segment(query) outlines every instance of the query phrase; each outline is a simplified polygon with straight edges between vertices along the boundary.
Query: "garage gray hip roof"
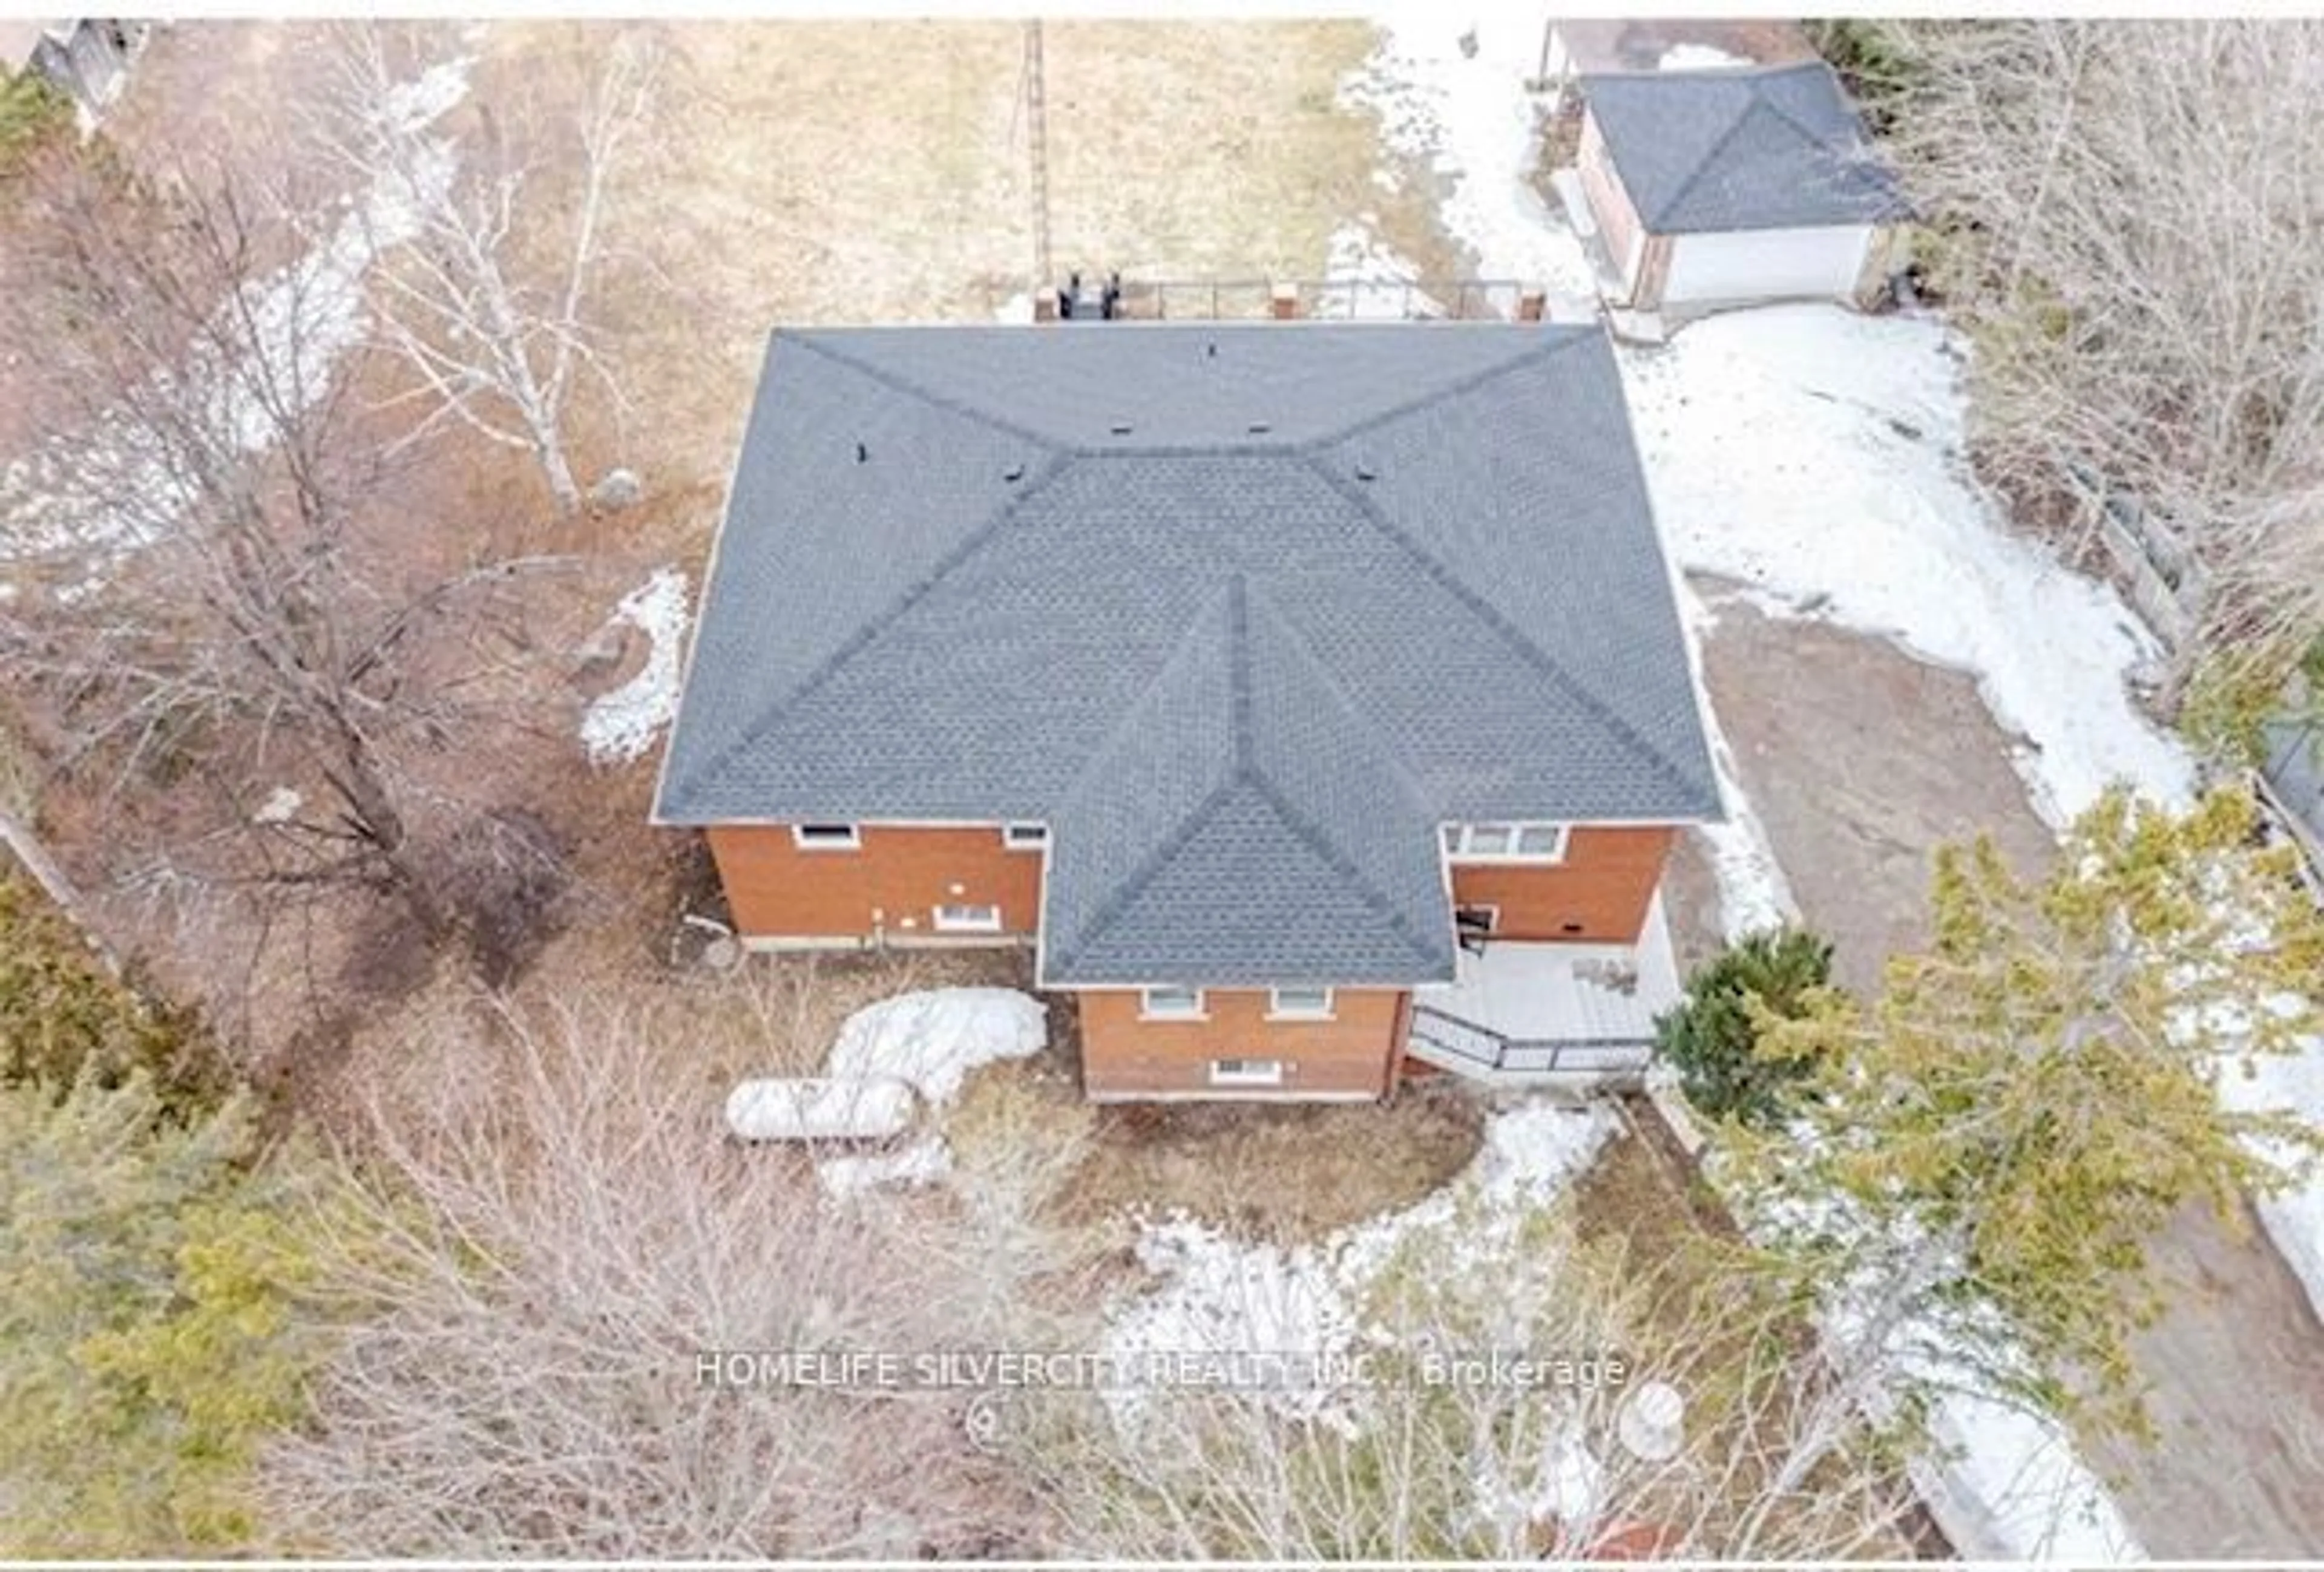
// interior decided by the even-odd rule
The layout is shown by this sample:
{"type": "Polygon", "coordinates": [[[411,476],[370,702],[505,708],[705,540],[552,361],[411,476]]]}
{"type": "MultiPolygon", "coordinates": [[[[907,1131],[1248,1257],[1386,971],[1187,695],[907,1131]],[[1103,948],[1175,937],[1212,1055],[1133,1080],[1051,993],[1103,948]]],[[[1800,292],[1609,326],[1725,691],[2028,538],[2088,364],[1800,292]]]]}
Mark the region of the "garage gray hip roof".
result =
{"type": "Polygon", "coordinates": [[[1452,977],[1452,931],[1437,826],[1481,820],[1665,823],[1716,818],[1720,804],[1682,634],[1609,346],[1599,329],[1526,325],[1110,325],[1087,330],[920,326],[774,334],[711,573],[656,806],[659,822],[1039,822],[1050,825],[1042,970],[1051,984],[1402,984],[1452,977]]]}
{"type": "Polygon", "coordinates": [[[1584,77],[1582,89],[1623,185],[1646,231],[1665,234],[1849,225],[1895,222],[1909,216],[1909,208],[1868,142],[1860,119],[1827,64],[1812,61],[1771,69],[1606,74],[1584,77]]]}

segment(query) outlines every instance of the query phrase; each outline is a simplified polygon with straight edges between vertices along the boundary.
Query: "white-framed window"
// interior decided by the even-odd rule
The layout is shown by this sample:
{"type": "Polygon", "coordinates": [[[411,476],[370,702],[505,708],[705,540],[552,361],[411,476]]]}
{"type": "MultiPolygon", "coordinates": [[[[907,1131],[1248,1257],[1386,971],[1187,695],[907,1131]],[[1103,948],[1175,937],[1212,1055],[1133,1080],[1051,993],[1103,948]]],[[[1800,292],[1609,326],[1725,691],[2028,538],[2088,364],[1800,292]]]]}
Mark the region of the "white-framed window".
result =
{"type": "Polygon", "coordinates": [[[998,905],[941,905],[933,909],[933,925],[939,933],[996,933],[1001,930],[1001,911],[998,905]]]}
{"type": "Polygon", "coordinates": [[[1045,825],[1036,823],[1012,823],[1002,825],[1003,845],[1011,850],[1039,850],[1047,844],[1047,831],[1045,825]]]}
{"type": "Polygon", "coordinates": [[[862,843],[859,826],[853,823],[798,823],[791,827],[795,844],[799,850],[851,850],[860,849],[862,843]]]}
{"type": "Polygon", "coordinates": [[[1209,1081],[1213,1087],[1239,1087],[1279,1086],[1285,1079],[1286,1064],[1281,1060],[1235,1058],[1213,1060],[1209,1066],[1209,1081]]]}
{"type": "Polygon", "coordinates": [[[1205,1017],[1204,996],[1200,988],[1179,986],[1155,986],[1141,989],[1141,1016],[1152,1020],[1198,1020],[1205,1017]]]}
{"type": "Polygon", "coordinates": [[[1564,860],[1570,827],[1562,823],[1536,822],[1506,822],[1444,825],[1442,832],[1445,854],[1454,861],[1506,861],[1555,862],[1564,860]]]}
{"type": "Polygon", "coordinates": [[[1333,1018],[1334,1011],[1334,991],[1327,987],[1283,987],[1271,989],[1268,1018],[1283,1020],[1327,1020],[1333,1018]]]}

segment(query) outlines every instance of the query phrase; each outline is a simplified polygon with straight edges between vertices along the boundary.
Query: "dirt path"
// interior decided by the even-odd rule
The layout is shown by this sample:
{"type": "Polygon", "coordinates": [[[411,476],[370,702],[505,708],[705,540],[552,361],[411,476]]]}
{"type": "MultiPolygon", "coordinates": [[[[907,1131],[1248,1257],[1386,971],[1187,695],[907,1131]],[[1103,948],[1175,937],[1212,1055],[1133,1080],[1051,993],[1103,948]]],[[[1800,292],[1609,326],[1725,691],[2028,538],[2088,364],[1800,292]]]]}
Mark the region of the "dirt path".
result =
{"type": "MultiPolygon", "coordinates": [[[[1938,842],[1986,827],[2020,869],[2038,869],[2053,848],[2010,765],[2010,740],[1994,726],[1969,678],[1919,662],[1888,644],[1812,621],[1772,621],[1715,580],[1694,581],[1720,618],[1704,648],[1707,686],[1743,780],[1807,921],[1836,940],[1836,971],[1850,988],[1875,986],[1885,956],[1923,939],[1928,855],[1938,842]]],[[[2174,1559],[2324,1556],[2324,1333],[2296,1280],[2251,1218],[2241,1241],[2206,1211],[2184,1212],[2153,1249],[2157,1265],[2179,1286],[2171,1312],[2135,1343],[2162,1440],[2153,1450],[2122,1442],[2086,1441],[2083,1456],[2107,1481],[2122,1511],[2151,1556],[2174,1559]]],[[[1683,949],[1716,943],[1717,914],[1700,847],[1689,845],[1675,873],[1672,918],[1683,949]]]]}

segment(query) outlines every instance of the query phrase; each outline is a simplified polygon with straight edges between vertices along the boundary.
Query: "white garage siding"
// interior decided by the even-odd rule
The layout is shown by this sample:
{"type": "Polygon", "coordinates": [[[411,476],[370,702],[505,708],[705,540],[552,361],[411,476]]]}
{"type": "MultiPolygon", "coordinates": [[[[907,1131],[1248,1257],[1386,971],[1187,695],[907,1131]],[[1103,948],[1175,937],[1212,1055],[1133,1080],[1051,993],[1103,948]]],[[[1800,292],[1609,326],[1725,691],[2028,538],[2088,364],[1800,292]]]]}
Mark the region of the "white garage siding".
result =
{"type": "Polygon", "coordinates": [[[1855,292],[1874,230],[1868,225],[1838,227],[1687,234],[1673,237],[1671,264],[1662,294],[1663,301],[1707,303],[1793,298],[1849,298],[1855,292]]]}

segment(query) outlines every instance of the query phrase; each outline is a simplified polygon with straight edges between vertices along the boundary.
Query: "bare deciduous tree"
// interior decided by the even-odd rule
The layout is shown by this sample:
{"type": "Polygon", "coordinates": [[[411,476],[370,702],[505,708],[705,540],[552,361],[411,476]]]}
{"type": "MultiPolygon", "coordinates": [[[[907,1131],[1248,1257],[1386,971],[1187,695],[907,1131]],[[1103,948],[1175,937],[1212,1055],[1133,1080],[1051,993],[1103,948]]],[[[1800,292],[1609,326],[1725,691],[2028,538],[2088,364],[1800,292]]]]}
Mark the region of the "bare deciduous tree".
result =
{"type": "Polygon", "coordinates": [[[657,60],[638,34],[616,40],[567,145],[537,109],[509,124],[484,111],[475,144],[455,147],[410,108],[377,28],[363,24],[344,30],[309,118],[324,152],[363,181],[393,191],[402,229],[374,288],[381,335],[418,379],[409,397],[432,407],[418,432],[454,419],[491,441],[529,453],[537,461],[561,519],[576,515],[584,500],[572,466],[567,423],[575,389],[585,372],[595,374],[617,401],[621,394],[592,340],[587,296],[604,250],[609,190],[622,146],[638,133],[648,109],[657,60]],[[577,160],[577,188],[567,201],[543,189],[543,165],[549,160],[577,160]]]}
{"type": "Polygon", "coordinates": [[[1049,1398],[1020,1421],[1016,1450],[1058,1513],[1067,1554],[1104,1558],[1300,1561],[1603,1559],[1665,1557],[1816,1560],[1906,1555],[1914,1502],[1902,1475],[1904,1430],[1868,1424],[1818,1365],[1794,1310],[1737,1269],[1640,1261],[1610,1245],[1580,1243],[1566,1209],[1555,1204],[1527,1220],[1505,1252],[1479,1256],[1471,1218],[1409,1236],[1359,1312],[1361,1363],[1333,1374],[1347,1389],[1317,1413],[1286,1412],[1279,1391],[1197,1388],[1147,1393],[1127,1412],[1077,1397],[1049,1398]],[[1674,1422],[1643,1394],[1659,1384],[1680,1401],[1674,1422]],[[1846,1445],[1825,1444],[1832,1414],[1846,1416],[1846,1445]],[[1494,1356],[1538,1361],[1529,1373],[1494,1356]]]}
{"type": "Polygon", "coordinates": [[[370,1176],[323,1212],[327,1289],[351,1314],[338,1356],[319,1383],[317,1423],[272,1458],[270,1492],[290,1532],[366,1554],[813,1558],[959,1556],[1031,1544],[1034,1503],[963,1428],[963,1391],[908,1390],[869,1375],[793,1384],[761,1360],[769,1353],[847,1348],[899,1358],[932,1350],[1065,1346],[1084,1334],[1041,1307],[1043,1288],[1082,1270],[1072,1236],[1033,1225],[1079,1155],[1069,1122],[1037,1148],[964,1164],[943,1190],[828,1200],[799,1152],[733,1145],[721,1132],[715,1082],[667,1073],[669,1045],[704,1046],[700,1002],[659,1003],[631,987],[624,1003],[585,991],[537,1012],[487,1007],[410,1047],[419,1063],[468,1065],[474,1080],[428,1075],[403,1103],[374,1093],[361,1154],[370,1176]]]}
{"type": "Polygon", "coordinates": [[[1879,40],[1900,86],[1886,107],[1891,142],[1937,230],[1936,276],[1974,332],[1972,430],[1987,471],[2023,497],[2118,487],[2184,538],[2212,580],[2195,656],[2265,649],[2276,680],[2324,629],[2324,274],[2312,262],[2324,240],[2324,120],[2311,112],[2324,61],[2324,25],[2310,20],[2216,18],[2187,21],[2023,20],[1895,23],[1879,40]]]}
{"type": "Polygon", "coordinates": [[[180,786],[180,811],[152,854],[172,877],[223,887],[311,892],[357,884],[393,896],[431,937],[450,924],[436,867],[412,827],[420,790],[406,766],[417,754],[449,746],[478,693],[509,664],[491,632],[525,564],[450,557],[366,529],[391,474],[345,420],[346,367],[360,323],[351,289],[361,258],[301,250],[281,216],[296,204],[227,179],[182,173],[166,193],[125,181],[92,160],[60,166],[41,195],[38,264],[49,291],[23,302],[59,400],[40,450],[0,482],[0,652],[44,763],[67,777],[115,793],[166,777],[180,786]]]}

